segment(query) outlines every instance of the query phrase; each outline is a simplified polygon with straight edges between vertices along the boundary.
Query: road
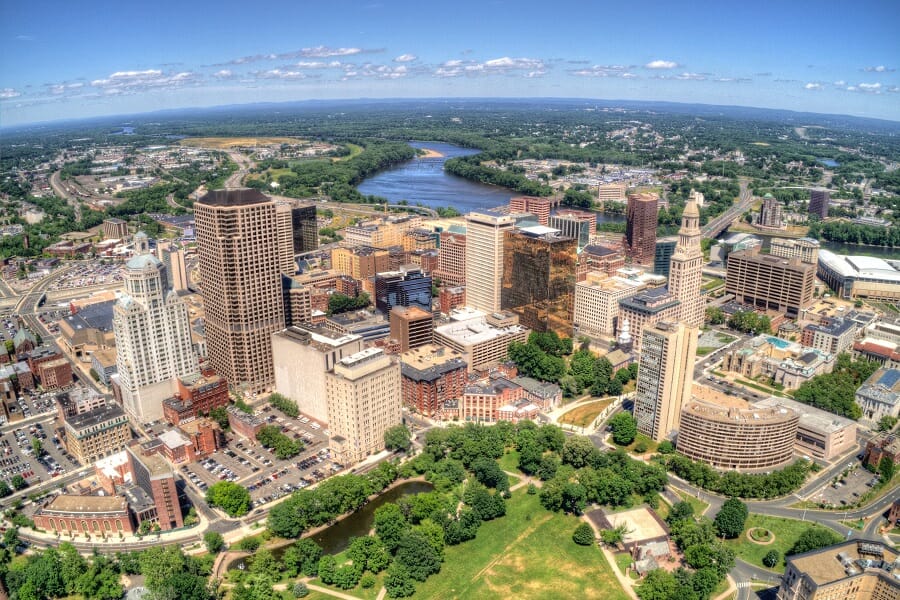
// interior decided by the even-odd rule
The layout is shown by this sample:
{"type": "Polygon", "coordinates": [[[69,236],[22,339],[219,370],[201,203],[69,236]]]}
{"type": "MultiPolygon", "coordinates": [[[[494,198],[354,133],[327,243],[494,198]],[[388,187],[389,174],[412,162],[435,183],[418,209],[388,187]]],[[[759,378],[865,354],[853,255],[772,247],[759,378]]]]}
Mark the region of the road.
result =
{"type": "Polygon", "coordinates": [[[243,178],[248,172],[253,163],[249,158],[236,151],[228,151],[229,158],[239,167],[226,181],[224,185],[225,188],[236,188],[241,187],[243,178]]]}
{"type": "Polygon", "coordinates": [[[714,238],[727,228],[730,223],[749,209],[752,203],[752,195],[748,186],[749,180],[746,178],[739,178],[740,192],[738,200],[733,206],[717,217],[713,219],[700,229],[704,238],[714,238]]]}
{"type": "Polygon", "coordinates": [[[61,179],[60,172],[58,171],[52,174],[50,178],[50,185],[56,195],[61,198],[66,200],[67,203],[72,206],[75,212],[76,221],[81,221],[82,216],[81,201],[77,196],[71,194],[61,179]]]}

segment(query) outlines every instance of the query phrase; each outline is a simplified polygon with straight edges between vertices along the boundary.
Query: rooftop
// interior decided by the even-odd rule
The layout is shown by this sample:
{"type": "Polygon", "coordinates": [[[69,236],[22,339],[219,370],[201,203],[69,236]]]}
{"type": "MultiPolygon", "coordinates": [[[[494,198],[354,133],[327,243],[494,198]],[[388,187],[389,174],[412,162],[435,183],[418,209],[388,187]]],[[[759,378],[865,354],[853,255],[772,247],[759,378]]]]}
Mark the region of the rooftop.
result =
{"type": "Polygon", "coordinates": [[[73,513],[86,513],[119,512],[127,510],[127,503],[124,497],[118,496],[93,496],[71,495],[62,494],[56,497],[40,510],[73,513]]]}
{"type": "Polygon", "coordinates": [[[860,540],[852,540],[821,549],[787,557],[787,560],[819,586],[857,575],[868,569],[878,569],[888,573],[896,569],[895,578],[900,571],[897,567],[898,553],[880,541],[860,540]]]}
{"type": "Polygon", "coordinates": [[[201,204],[211,206],[231,207],[232,206],[242,206],[269,202],[271,199],[257,190],[248,188],[240,188],[238,189],[230,189],[214,190],[209,192],[198,201],[201,204]]]}
{"type": "Polygon", "coordinates": [[[417,381],[434,381],[446,373],[461,368],[466,369],[467,365],[464,355],[454,350],[433,344],[427,344],[402,353],[400,357],[401,365],[401,372],[404,377],[417,381]]]}
{"type": "Polygon", "coordinates": [[[120,421],[127,424],[127,419],[123,410],[118,404],[110,403],[87,412],[66,417],[66,423],[75,430],[79,431],[111,421],[120,421]]]}
{"type": "Polygon", "coordinates": [[[794,411],[800,415],[800,424],[802,428],[814,430],[825,433],[832,433],[850,426],[855,426],[856,422],[848,418],[842,417],[794,400],[773,396],[753,403],[754,406],[761,408],[769,408],[782,407],[794,411]]]}
{"type": "Polygon", "coordinates": [[[64,319],[69,325],[73,331],[84,329],[97,329],[101,331],[112,331],[113,310],[116,300],[108,300],[110,301],[100,302],[86,306],[73,315],[69,315],[64,319]]]}

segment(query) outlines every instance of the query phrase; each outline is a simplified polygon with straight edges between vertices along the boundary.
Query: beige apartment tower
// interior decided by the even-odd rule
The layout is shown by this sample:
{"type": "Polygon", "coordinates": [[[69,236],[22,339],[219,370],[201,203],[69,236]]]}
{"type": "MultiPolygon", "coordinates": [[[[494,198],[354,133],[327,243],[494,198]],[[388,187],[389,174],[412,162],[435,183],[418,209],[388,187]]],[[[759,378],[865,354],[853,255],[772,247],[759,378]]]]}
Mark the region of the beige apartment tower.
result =
{"type": "Polygon", "coordinates": [[[505,232],[514,230],[515,224],[514,218],[508,215],[480,213],[473,212],[466,216],[467,225],[466,248],[466,299],[469,306],[488,313],[501,311],[501,282],[503,273],[504,243],[505,232]]]}
{"type": "Polygon", "coordinates": [[[682,407],[690,401],[697,344],[698,329],[669,321],[662,321],[643,330],[634,406],[634,415],[637,422],[638,431],[658,442],[665,440],[671,432],[678,429],[682,407]]]}
{"type": "Polygon", "coordinates": [[[443,230],[440,234],[440,242],[437,277],[441,280],[441,284],[445,286],[456,286],[465,285],[466,279],[466,234],[443,230]]]}
{"type": "Polygon", "coordinates": [[[330,446],[332,459],[345,466],[361,462],[366,456],[384,449],[384,434],[386,430],[402,422],[401,404],[402,400],[401,373],[400,363],[392,359],[379,348],[369,348],[340,360],[326,376],[326,399],[328,410],[328,423],[331,431],[330,446]]]}
{"type": "Polygon", "coordinates": [[[284,312],[281,286],[281,254],[278,242],[278,220],[275,203],[259,191],[250,189],[213,190],[194,204],[203,301],[206,313],[206,333],[209,359],[216,371],[226,379],[233,389],[254,393],[270,391],[274,384],[271,335],[284,327],[284,312]]]}
{"type": "Polygon", "coordinates": [[[703,256],[701,246],[700,215],[696,202],[689,199],[683,212],[682,222],[674,252],[670,260],[668,288],[671,294],[675,296],[680,302],[678,310],[680,322],[690,327],[701,327],[704,321],[705,304],[701,294],[703,256]]]}

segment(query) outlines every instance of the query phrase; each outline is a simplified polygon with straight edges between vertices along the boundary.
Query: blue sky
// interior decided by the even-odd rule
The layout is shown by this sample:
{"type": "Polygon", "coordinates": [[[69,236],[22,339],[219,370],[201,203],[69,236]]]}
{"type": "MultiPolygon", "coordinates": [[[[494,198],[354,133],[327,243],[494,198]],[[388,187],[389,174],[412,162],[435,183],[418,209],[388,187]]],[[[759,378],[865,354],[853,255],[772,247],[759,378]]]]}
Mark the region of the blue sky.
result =
{"type": "Polygon", "coordinates": [[[844,2],[793,0],[650,2],[462,0],[450,2],[372,0],[216,1],[82,2],[6,0],[0,4],[0,125],[140,112],[171,108],[269,101],[372,97],[566,97],[693,102],[764,107],[876,117],[900,121],[900,4],[897,0],[844,2]]]}

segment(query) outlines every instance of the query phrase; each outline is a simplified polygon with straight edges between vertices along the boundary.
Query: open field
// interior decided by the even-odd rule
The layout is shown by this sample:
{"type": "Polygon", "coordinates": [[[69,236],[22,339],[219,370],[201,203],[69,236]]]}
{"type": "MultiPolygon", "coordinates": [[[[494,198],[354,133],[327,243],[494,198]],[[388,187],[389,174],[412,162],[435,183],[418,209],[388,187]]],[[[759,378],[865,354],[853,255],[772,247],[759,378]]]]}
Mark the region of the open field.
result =
{"type": "Polygon", "coordinates": [[[516,473],[519,472],[518,468],[519,452],[516,450],[509,450],[497,460],[501,468],[505,471],[516,473]]]}
{"type": "Polygon", "coordinates": [[[443,599],[460,598],[499,599],[514,598],[575,598],[613,600],[627,600],[627,596],[620,586],[598,546],[579,546],[572,541],[572,533],[579,522],[577,517],[547,512],[540,505],[538,495],[527,495],[524,490],[518,490],[508,502],[506,516],[482,525],[476,539],[447,549],[441,572],[418,586],[414,597],[443,599]]]}
{"type": "Polygon", "coordinates": [[[560,417],[559,422],[576,426],[583,427],[590,425],[597,416],[612,403],[613,399],[605,399],[583,404],[567,412],[560,417]]]}
{"type": "MultiPolygon", "coordinates": [[[[771,550],[777,550],[782,556],[794,545],[801,534],[806,530],[812,528],[823,528],[824,526],[798,520],[767,516],[751,513],[747,520],[746,526],[740,537],[725,542],[736,554],[740,558],[760,568],[766,568],[762,563],[763,557],[771,550]],[[769,544],[761,544],[755,543],[748,539],[746,534],[747,530],[755,527],[767,529],[774,534],[774,541],[769,544]]],[[[784,562],[782,558],[773,570],[780,573],[784,571],[784,562]]]]}
{"type": "Polygon", "coordinates": [[[286,144],[299,144],[306,141],[298,138],[282,137],[198,137],[194,138],[187,138],[180,140],[180,146],[199,147],[221,149],[227,149],[244,146],[264,146],[286,144]]]}

